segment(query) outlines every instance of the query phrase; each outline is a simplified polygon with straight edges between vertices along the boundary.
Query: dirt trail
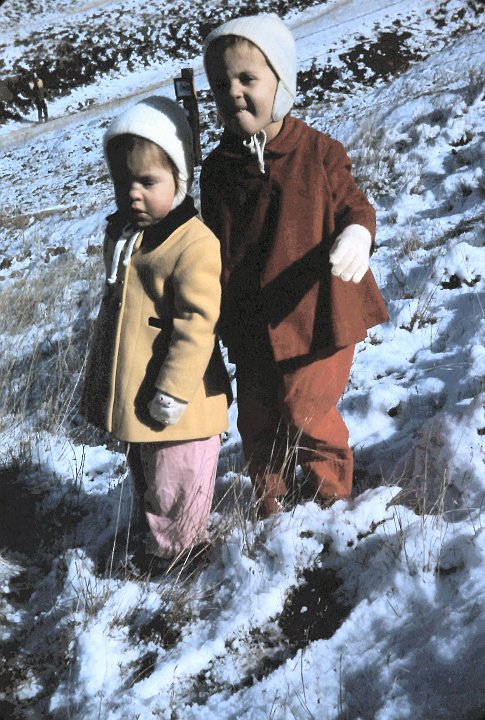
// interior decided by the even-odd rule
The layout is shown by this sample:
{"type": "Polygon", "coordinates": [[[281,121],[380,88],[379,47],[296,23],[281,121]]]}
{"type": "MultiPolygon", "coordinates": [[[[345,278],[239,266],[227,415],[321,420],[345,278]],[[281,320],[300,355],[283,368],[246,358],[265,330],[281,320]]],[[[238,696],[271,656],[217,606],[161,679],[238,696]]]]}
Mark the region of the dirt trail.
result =
{"type": "Polygon", "coordinates": [[[80,121],[80,115],[86,120],[95,118],[103,114],[108,110],[123,104],[130,98],[135,98],[142,97],[152,92],[172,85],[173,79],[168,79],[163,81],[144,86],[140,91],[131,92],[125,96],[107,101],[103,103],[97,103],[90,107],[71,113],[69,113],[49,119],[47,123],[38,123],[29,124],[27,127],[18,129],[0,136],[0,150],[31,140],[43,134],[65,128],[80,121]]]}
{"type": "Polygon", "coordinates": [[[310,11],[304,14],[311,16],[300,20],[294,27],[290,22],[290,27],[297,40],[305,38],[314,32],[308,30],[308,25],[313,25],[315,21],[324,18],[328,18],[328,23],[317,31],[318,33],[325,32],[374,14],[383,10],[402,5],[402,0],[373,0],[371,9],[368,5],[366,10],[362,12],[362,3],[354,0],[338,0],[333,4],[323,6],[318,12],[310,11]]]}
{"type": "MultiPolygon", "coordinates": [[[[301,49],[298,55],[300,64],[312,58],[315,54],[324,52],[329,42],[334,45],[339,43],[339,36],[346,36],[352,31],[360,30],[359,21],[363,18],[379,17],[382,22],[382,12],[388,10],[393,11],[392,15],[385,15],[386,24],[391,25],[402,4],[399,0],[371,0],[364,13],[361,0],[338,0],[334,4],[311,8],[288,23],[295,36],[298,50],[300,45],[305,47],[305,53],[301,49]],[[337,28],[343,28],[340,34],[337,28]]],[[[44,124],[30,123],[24,128],[19,128],[0,135],[0,151],[8,148],[29,141],[46,133],[65,128],[80,121],[80,114],[85,121],[99,116],[110,110],[126,103],[129,99],[143,97],[155,91],[172,86],[172,77],[156,83],[145,85],[138,91],[132,91],[123,96],[103,102],[97,102],[88,108],[54,117],[44,124]]],[[[201,59],[197,59],[192,65],[197,86],[205,85],[206,81],[201,59]]],[[[409,0],[406,4],[407,12],[414,7],[421,8],[435,5],[437,0],[409,0]]]]}

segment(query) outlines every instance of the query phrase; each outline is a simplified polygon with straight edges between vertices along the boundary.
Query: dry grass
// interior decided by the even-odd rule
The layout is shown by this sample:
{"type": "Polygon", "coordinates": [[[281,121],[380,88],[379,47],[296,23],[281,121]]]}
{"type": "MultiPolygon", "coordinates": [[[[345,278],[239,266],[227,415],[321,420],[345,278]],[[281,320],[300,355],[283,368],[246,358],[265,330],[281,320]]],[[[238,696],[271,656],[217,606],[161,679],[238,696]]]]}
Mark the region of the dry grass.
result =
{"type": "Polygon", "coordinates": [[[1,412],[0,431],[24,425],[27,436],[36,430],[57,430],[68,427],[76,414],[80,378],[85,360],[91,316],[99,298],[99,258],[88,258],[82,263],[67,251],[47,262],[44,269],[37,266],[33,272],[9,281],[2,289],[0,296],[0,331],[2,339],[0,369],[0,406],[1,412]]]}

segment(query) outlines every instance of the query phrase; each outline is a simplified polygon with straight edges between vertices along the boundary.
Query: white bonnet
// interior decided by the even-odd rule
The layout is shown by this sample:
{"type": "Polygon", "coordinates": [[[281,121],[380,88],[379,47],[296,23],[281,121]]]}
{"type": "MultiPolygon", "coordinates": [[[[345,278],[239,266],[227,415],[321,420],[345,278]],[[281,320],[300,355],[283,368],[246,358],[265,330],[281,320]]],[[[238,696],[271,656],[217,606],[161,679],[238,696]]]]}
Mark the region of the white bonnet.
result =
{"type": "Polygon", "coordinates": [[[272,112],[272,120],[276,121],[284,117],[292,108],[296,93],[297,63],[295,42],[291,32],[276,14],[262,14],[231,19],[212,31],[207,37],[204,44],[204,64],[206,60],[207,49],[214,41],[223,36],[231,35],[240,36],[253,43],[266,57],[279,79],[272,112]]]}
{"type": "Polygon", "coordinates": [[[107,149],[108,141],[117,136],[127,134],[135,135],[151,141],[163,149],[171,159],[176,167],[179,175],[178,190],[173,203],[172,209],[180,205],[190,188],[193,175],[192,133],[183,109],[174,101],[166,97],[160,96],[151,96],[128,108],[112,121],[104,135],[103,144],[105,157],[108,163],[107,149]]]}

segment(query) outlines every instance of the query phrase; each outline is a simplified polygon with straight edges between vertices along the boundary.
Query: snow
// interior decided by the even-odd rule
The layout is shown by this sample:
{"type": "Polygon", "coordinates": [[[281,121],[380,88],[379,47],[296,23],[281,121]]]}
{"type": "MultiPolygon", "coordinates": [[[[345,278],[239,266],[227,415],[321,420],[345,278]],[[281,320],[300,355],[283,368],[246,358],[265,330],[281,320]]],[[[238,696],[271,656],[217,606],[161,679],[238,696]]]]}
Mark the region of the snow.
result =
{"type": "MultiPolygon", "coordinates": [[[[172,78],[188,60],[157,56],[152,63],[101,73],[91,85],[72,88],[70,95],[49,99],[50,122],[39,126],[31,109],[23,120],[1,124],[0,298],[2,321],[2,418],[0,425],[0,594],[2,658],[0,662],[0,717],[70,719],[291,720],[485,720],[485,657],[484,398],[485,351],[483,213],[483,41],[478,3],[438,0],[396,2],[337,0],[290,12],[287,19],[296,36],[301,70],[327,62],[342,73],[338,88],[297,107],[298,116],[342,141],[352,157],[356,175],[378,209],[378,236],[372,266],[392,316],[388,324],[373,329],[357,349],[350,381],[341,404],[355,454],[355,496],[324,510],[311,501],[266,521],[255,521],[233,405],[221,453],[207,559],[195,567],[175,567],[156,577],[136,577],[119,568],[134,498],[122,448],[99,434],[89,437],[76,408],[87,337],[97,311],[101,273],[99,247],[105,217],[114,207],[100,142],[107,122],[121,107],[155,91],[173,96],[172,78]],[[350,76],[343,55],[382,32],[408,31],[409,66],[375,77],[362,58],[363,74],[350,76]]],[[[124,10],[130,28],[140,10],[131,3],[97,2],[73,9],[70,4],[45,3],[44,12],[9,24],[26,43],[42,23],[74,24],[124,10]]],[[[202,99],[205,153],[217,140],[211,128],[213,108],[202,99]]],[[[200,54],[192,58],[198,90],[207,91],[200,54]]],[[[13,43],[4,59],[6,64],[29,47],[13,43]]]]}

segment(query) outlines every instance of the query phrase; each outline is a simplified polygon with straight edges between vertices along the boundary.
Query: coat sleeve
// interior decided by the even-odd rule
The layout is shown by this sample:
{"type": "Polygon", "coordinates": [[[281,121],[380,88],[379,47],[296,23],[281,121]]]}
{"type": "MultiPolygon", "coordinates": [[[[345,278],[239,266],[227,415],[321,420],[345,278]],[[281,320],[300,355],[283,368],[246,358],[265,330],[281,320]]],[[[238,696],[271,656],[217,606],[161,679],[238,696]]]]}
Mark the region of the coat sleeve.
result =
{"type": "Polygon", "coordinates": [[[158,389],[188,403],[193,399],[205,373],[215,345],[215,327],[219,316],[221,295],[220,276],[221,271],[220,248],[218,241],[212,234],[208,235],[191,243],[183,252],[177,262],[173,275],[174,307],[173,330],[167,354],[155,384],[158,389]]]}
{"type": "Polygon", "coordinates": [[[327,174],[335,210],[335,235],[340,234],[347,225],[355,223],[362,225],[368,229],[374,240],[376,229],[376,215],[375,210],[354,180],[351,170],[351,160],[340,142],[329,139],[329,146],[324,161],[324,166],[327,174]]]}

